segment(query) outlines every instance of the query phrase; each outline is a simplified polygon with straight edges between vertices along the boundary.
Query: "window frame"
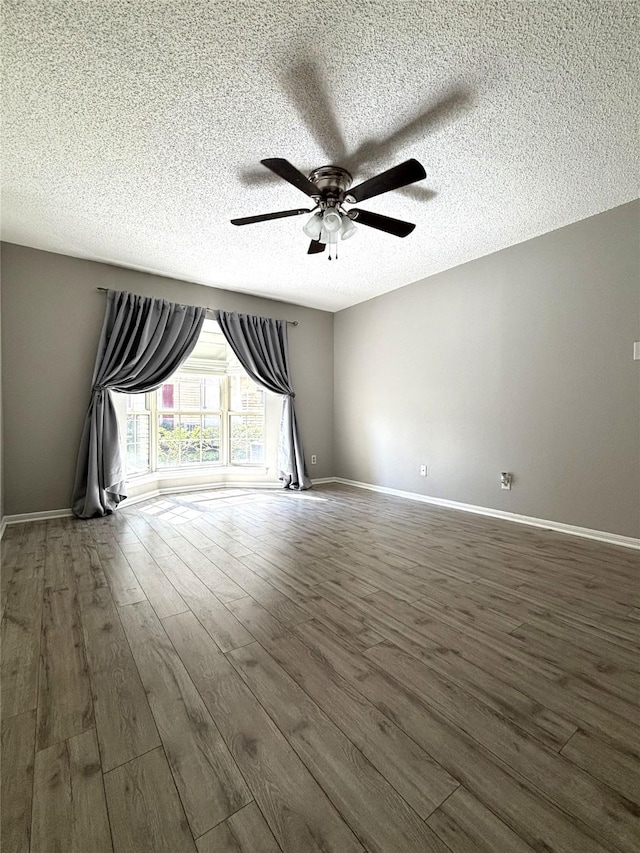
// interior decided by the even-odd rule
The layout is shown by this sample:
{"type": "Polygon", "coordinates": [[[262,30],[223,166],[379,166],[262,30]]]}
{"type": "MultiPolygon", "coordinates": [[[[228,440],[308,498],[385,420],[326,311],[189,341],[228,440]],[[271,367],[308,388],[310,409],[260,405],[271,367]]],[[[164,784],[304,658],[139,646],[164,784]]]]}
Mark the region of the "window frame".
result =
{"type": "MultiPolygon", "coordinates": [[[[225,403],[224,388],[227,378],[227,374],[219,370],[211,370],[207,372],[197,372],[192,369],[186,371],[182,370],[182,374],[186,374],[200,379],[209,376],[215,376],[220,378],[220,408],[216,410],[198,409],[185,409],[179,408],[171,410],[158,406],[158,399],[162,386],[149,394],[152,414],[153,433],[151,435],[152,443],[155,456],[153,471],[161,473],[172,471],[186,471],[225,466],[226,436],[224,426],[224,407],[225,403]],[[217,417],[219,421],[219,431],[220,459],[216,461],[202,461],[177,465],[158,465],[159,424],[160,415],[176,416],[181,421],[182,417],[190,417],[200,420],[207,416],[217,417]]],[[[181,367],[172,375],[178,377],[181,373],[181,367]]]]}
{"type": "Polygon", "coordinates": [[[177,409],[170,411],[158,406],[159,389],[136,396],[144,396],[144,408],[128,410],[125,393],[122,408],[124,427],[123,455],[126,465],[128,438],[128,419],[130,415],[147,417],[149,425],[149,465],[147,469],[125,474],[129,481],[151,477],[188,476],[199,472],[250,471],[268,471],[276,460],[270,460],[269,436],[271,432],[270,397],[277,399],[279,395],[271,394],[258,384],[254,383],[263,393],[263,405],[261,410],[231,410],[231,381],[233,376],[244,376],[253,381],[243,369],[222,370],[222,364],[211,365],[207,371],[203,362],[198,371],[195,367],[184,371],[184,364],[172,376],[180,375],[181,371],[199,377],[220,376],[220,410],[187,410],[177,409]],[[181,417],[190,415],[197,419],[209,415],[219,417],[220,427],[220,459],[216,461],[197,462],[163,466],[158,464],[159,417],[163,413],[181,417]],[[259,462],[241,461],[232,461],[231,434],[231,416],[263,414],[263,432],[264,460],[259,462]]]}
{"type": "MultiPolygon", "coordinates": [[[[146,417],[148,422],[149,448],[149,464],[147,468],[143,470],[137,470],[131,473],[127,470],[127,476],[129,479],[148,475],[151,471],[155,470],[153,467],[154,443],[152,439],[152,421],[151,412],[149,408],[149,394],[136,395],[144,398],[144,408],[128,411],[126,398],[130,395],[125,395],[123,416],[124,420],[124,430],[122,455],[126,466],[128,461],[129,435],[128,431],[129,423],[129,416],[140,417],[146,417]]],[[[116,404],[116,410],[119,408],[116,404]]]]}

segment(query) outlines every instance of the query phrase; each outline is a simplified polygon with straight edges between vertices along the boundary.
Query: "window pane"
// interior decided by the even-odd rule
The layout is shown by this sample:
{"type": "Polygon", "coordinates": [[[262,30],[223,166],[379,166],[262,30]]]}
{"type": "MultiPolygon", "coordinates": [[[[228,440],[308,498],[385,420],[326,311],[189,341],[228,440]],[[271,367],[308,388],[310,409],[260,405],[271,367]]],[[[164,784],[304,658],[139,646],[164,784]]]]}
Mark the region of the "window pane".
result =
{"type": "Polygon", "coordinates": [[[159,416],[159,427],[161,431],[164,430],[172,434],[166,437],[169,438],[177,438],[177,434],[174,434],[178,427],[179,423],[178,415],[162,413],[159,416]]]}
{"type": "Polygon", "coordinates": [[[235,464],[247,464],[264,462],[265,458],[264,435],[264,416],[260,414],[234,415],[230,415],[230,446],[231,462],[235,464]]]}
{"type": "Polygon", "coordinates": [[[178,406],[181,411],[185,411],[200,410],[202,406],[201,395],[201,379],[197,376],[185,376],[179,376],[179,402],[178,406]]]}
{"type": "Polygon", "coordinates": [[[157,391],[157,403],[158,409],[167,410],[173,410],[178,408],[177,384],[174,380],[163,384],[157,391]]]}
{"type": "Polygon", "coordinates": [[[202,395],[203,399],[202,408],[209,411],[219,411],[221,407],[221,377],[217,376],[211,377],[202,377],[202,395]]]}
{"type": "Polygon", "coordinates": [[[202,459],[203,463],[220,461],[220,416],[205,416],[203,420],[202,445],[202,459]]]}
{"type": "Polygon", "coordinates": [[[193,439],[194,437],[199,440],[201,424],[201,419],[200,415],[182,414],[180,416],[180,424],[179,428],[181,440],[193,439]]]}
{"type": "Polygon", "coordinates": [[[179,439],[180,433],[179,420],[177,415],[163,413],[158,414],[158,436],[157,457],[158,467],[164,467],[177,466],[179,463],[179,439]]]}
{"type": "Polygon", "coordinates": [[[183,414],[177,415],[161,413],[158,418],[158,467],[187,466],[220,461],[220,415],[183,414]]]}
{"type": "Polygon", "coordinates": [[[159,436],[158,445],[158,454],[157,459],[159,468],[177,466],[179,463],[179,442],[168,441],[159,436]]]}
{"type": "Polygon", "coordinates": [[[246,375],[232,375],[230,378],[230,409],[235,412],[250,411],[262,411],[264,406],[264,390],[261,388],[246,375]]]}
{"type": "Polygon", "coordinates": [[[146,472],[150,467],[150,416],[146,413],[141,414],[128,414],[126,424],[126,465],[127,473],[131,475],[146,472]]]}
{"type": "Polygon", "coordinates": [[[190,374],[176,374],[171,381],[163,384],[157,393],[157,405],[159,410],[168,411],[219,411],[221,406],[221,388],[222,376],[205,376],[190,374]]]}
{"type": "MultiPolygon", "coordinates": [[[[200,462],[201,423],[201,419],[199,415],[180,415],[180,422],[179,432],[180,440],[180,460],[181,464],[191,464],[200,462]]],[[[198,384],[198,394],[199,392],[199,382],[198,384]]]]}
{"type": "Polygon", "coordinates": [[[146,403],[145,394],[125,394],[126,404],[126,412],[142,411],[146,411],[146,403]]]}

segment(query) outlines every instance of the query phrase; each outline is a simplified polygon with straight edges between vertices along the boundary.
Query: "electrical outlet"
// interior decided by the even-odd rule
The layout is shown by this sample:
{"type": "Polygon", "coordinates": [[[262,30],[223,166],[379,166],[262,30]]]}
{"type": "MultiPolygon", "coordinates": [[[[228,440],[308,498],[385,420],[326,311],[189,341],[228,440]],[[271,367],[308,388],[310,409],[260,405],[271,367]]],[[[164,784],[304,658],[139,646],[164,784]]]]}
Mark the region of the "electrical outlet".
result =
{"type": "Polygon", "coordinates": [[[504,490],[511,490],[512,482],[513,477],[511,473],[507,472],[501,472],[501,488],[504,490]]]}
{"type": "Polygon", "coordinates": [[[317,457],[316,455],[312,455],[311,458],[311,464],[313,465],[317,464],[317,457]]]}
{"type": "Polygon", "coordinates": [[[426,477],[427,475],[427,465],[424,464],[420,466],[420,476],[426,477]]]}

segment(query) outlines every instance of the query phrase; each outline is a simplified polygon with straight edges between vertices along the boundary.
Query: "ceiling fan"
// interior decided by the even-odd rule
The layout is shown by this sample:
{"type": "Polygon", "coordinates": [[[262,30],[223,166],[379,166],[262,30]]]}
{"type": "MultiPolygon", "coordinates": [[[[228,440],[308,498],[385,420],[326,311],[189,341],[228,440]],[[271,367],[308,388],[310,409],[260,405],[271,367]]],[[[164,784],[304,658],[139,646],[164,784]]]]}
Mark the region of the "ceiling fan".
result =
{"type": "Polygon", "coordinates": [[[408,185],[425,178],[426,173],[422,165],[415,159],[410,159],[351,188],[352,176],[346,169],[332,165],[316,168],[307,177],[284,158],[268,158],[260,161],[263,165],[314,200],[315,208],[301,208],[233,219],[231,223],[235,225],[244,225],[308,213],[313,214],[303,228],[304,233],[311,239],[308,254],[322,253],[328,244],[330,261],[333,246],[337,257],[337,241],[348,239],[356,232],[354,222],[400,237],[405,237],[414,230],[415,224],[357,208],[346,209],[345,204],[353,204],[408,185]]]}

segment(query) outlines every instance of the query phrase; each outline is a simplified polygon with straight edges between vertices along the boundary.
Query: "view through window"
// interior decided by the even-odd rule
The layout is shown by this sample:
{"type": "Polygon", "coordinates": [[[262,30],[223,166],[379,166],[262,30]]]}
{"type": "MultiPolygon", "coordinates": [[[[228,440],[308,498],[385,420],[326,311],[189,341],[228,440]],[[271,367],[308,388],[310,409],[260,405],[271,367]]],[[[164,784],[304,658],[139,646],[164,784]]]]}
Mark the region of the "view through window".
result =
{"type": "Polygon", "coordinates": [[[249,378],[226,342],[215,321],[206,320],[197,345],[191,355],[175,374],[156,391],[148,394],[126,394],[126,458],[128,476],[151,471],[204,466],[260,465],[265,463],[265,391],[249,378]]]}

